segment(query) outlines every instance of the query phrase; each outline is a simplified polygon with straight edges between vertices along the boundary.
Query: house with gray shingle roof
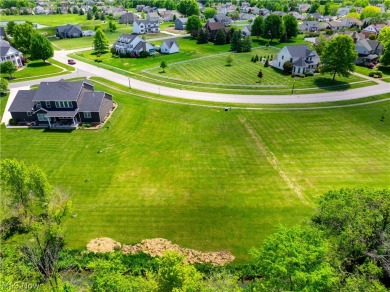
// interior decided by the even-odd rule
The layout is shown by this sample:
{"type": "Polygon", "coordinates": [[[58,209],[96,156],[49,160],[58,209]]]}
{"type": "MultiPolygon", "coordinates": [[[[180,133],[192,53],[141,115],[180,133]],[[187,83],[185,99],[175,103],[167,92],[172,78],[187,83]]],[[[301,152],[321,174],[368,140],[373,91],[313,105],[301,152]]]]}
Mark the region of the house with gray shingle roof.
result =
{"type": "Polygon", "coordinates": [[[160,48],[160,51],[161,53],[170,54],[179,52],[179,46],[175,39],[166,39],[168,40],[164,40],[160,48]]]}
{"type": "Polygon", "coordinates": [[[21,58],[23,58],[23,54],[19,51],[10,45],[8,41],[1,40],[0,43],[0,63],[6,62],[7,61],[11,61],[18,67],[22,67],[23,65],[21,58]]]}
{"type": "Polygon", "coordinates": [[[96,92],[92,83],[86,80],[73,82],[66,82],[64,79],[56,82],[41,82],[37,90],[19,90],[8,110],[15,121],[24,124],[57,129],[66,128],[76,128],[81,123],[98,124],[103,122],[113,107],[112,95],[104,92],[96,92]]]}
{"type": "Polygon", "coordinates": [[[115,42],[113,46],[117,53],[121,54],[138,56],[141,51],[149,52],[152,56],[155,52],[155,47],[151,44],[148,43],[136,34],[132,33],[134,34],[122,34],[122,35],[118,37],[117,41],[115,42]]]}
{"type": "Polygon", "coordinates": [[[159,33],[160,31],[159,22],[157,21],[139,20],[135,20],[133,23],[133,33],[139,34],[154,33],[159,33]]]}
{"type": "Polygon", "coordinates": [[[120,24],[133,24],[134,21],[139,19],[139,16],[135,14],[132,12],[128,12],[121,15],[119,21],[120,24]]]}
{"type": "Polygon", "coordinates": [[[178,30],[184,30],[186,29],[186,25],[188,20],[188,18],[177,18],[175,21],[175,29],[178,30]]]}
{"type": "Polygon", "coordinates": [[[6,32],[4,27],[0,26],[0,39],[6,39],[6,32]]]}
{"type": "Polygon", "coordinates": [[[82,37],[82,31],[81,27],[77,25],[73,25],[67,24],[68,25],[61,26],[57,26],[56,31],[56,36],[62,39],[63,38],[73,38],[82,37]]]}
{"type": "Polygon", "coordinates": [[[363,64],[365,65],[378,61],[379,56],[383,53],[383,46],[380,42],[376,40],[365,39],[361,39],[356,42],[356,49],[358,53],[358,58],[356,61],[357,64],[363,64]]]}
{"type": "Polygon", "coordinates": [[[293,66],[292,72],[296,74],[304,74],[308,72],[315,72],[320,62],[320,58],[315,50],[311,50],[308,45],[304,45],[286,46],[281,49],[276,57],[272,62],[272,66],[279,69],[283,70],[283,66],[285,62],[290,61],[293,66]]]}

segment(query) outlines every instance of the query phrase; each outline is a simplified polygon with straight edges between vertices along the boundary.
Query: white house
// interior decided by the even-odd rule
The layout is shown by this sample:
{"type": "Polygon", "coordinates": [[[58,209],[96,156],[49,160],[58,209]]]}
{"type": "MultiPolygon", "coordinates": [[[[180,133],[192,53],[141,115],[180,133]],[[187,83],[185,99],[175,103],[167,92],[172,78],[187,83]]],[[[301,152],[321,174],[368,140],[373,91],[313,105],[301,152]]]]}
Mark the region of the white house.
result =
{"type": "Polygon", "coordinates": [[[154,33],[159,33],[160,31],[159,22],[157,21],[139,20],[135,20],[133,23],[133,33],[139,34],[154,33]]]}
{"type": "Polygon", "coordinates": [[[175,39],[166,39],[168,40],[164,40],[160,48],[160,52],[163,53],[167,54],[171,54],[179,52],[179,46],[175,39]]]}
{"type": "Polygon", "coordinates": [[[122,34],[117,40],[114,44],[113,46],[118,54],[130,54],[139,55],[140,52],[144,51],[149,52],[152,56],[155,52],[155,47],[145,41],[136,34],[122,34]]]}
{"type": "Polygon", "coordinates": [[[364,24],[361,21],[355,18],[343,18],[341,22],[347,27],[349,28],[350,27],[354,25],[359,26],[357,27],[361,27],[364,24]]]}
{"type": "Polygon", "coordinates": [[[381,29],[387,25],[383,24],[371,24],[362,30],[362,33],[368,36],[371,34],[377,35],[379,34],[381,29]]]}
{"type": "Polygon", "coordinates": [[[17,67],[22,67],[23,65],[21,58],[23,58],[23,54],[16,49],[11,46],[10,46],[9,42],[2,40],[0,42],[0,63],[2,63],[8,61],[12,61],[15,65],[17,67]]]}
{"type": "Polygon", "coordinates": [[[273,61],[272,64],[273,67],[283,70],[283,66],[285,62],[290,61],[293,66],[292,72],[296,74],[303,74],[309,72],[314,72],[318,66],[320,62],[320,58],[315,50],[311,50],[308,45],[304,45],[286,46],[281,49],[281,50],[273,61]]]}
{"type": "Polygon", "coordinates": [[[251,25],[247,25],[241,30],[241,34],[244,36],[250,36],[251,34],[251,25]]]}

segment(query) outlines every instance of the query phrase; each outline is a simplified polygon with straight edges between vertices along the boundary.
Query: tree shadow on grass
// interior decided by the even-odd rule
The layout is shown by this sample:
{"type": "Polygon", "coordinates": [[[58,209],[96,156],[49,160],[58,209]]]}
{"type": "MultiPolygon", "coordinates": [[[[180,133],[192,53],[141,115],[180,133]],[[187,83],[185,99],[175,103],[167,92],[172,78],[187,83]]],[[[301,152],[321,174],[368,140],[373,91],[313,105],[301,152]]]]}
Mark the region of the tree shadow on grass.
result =
{"type": "MultiPolygon", "coordinates": [[[[316,77],[314,81],[314,85],[319,88],[328,91],[333,91],[348,90],[351,86],[348,82],[342,81],[338,81],[337,78],[334,82],[331,77],[316,77]]],[[[308,78],[313,78],[311,77],[305,77],[308,78]]]]}
{"type": "Polygon", "coordinates": [[[45,64],[42,60],[42,62],[36,62],[27,64],[27,67],[32,68],[39,68],[49,66],[53,65],[47,62],[45,64]]]}

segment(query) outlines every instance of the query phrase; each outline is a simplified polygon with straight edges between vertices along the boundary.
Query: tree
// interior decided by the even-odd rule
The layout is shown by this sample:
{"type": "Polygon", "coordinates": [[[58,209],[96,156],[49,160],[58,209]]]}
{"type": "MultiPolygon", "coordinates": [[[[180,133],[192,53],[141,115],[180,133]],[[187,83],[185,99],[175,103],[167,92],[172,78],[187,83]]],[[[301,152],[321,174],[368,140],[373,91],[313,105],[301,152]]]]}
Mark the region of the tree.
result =
{"type": "Polygon", "coordinates": [[[286,61],[283,65],[283,69],[285,73],[290,74],[292,73],[293,65],[290,61],[286,61]]]}
{"type": "Polygon", "coordinates": [[[265,69],[266,68],[269,67],[269,59],[267,58],[264,64],[265,69]]]}
{"type": "Polygon", "coordinates": [[[390,9],[390,0],[386,0],[382,3],[385,5],[386,9],[390,9]]]}
{"type": "Polygon", "coordinates": [[[315,45],[315,49],[318,55],[321,56],[322,53],[328,42],[328,40],[326,38],[322,33],[318,38],[318,39],[315,45]]]}
{"type": "Polygon", "coordinates": [[[180,13],[185,15],[187,16],[191,16],[195,15],[198,16],[200,12],[199,6],[195,0],[181,0],[178,4],[177,9],[180,13]]]}
{"type": "Polygon", "coordinates": [[[8,81],[4,78],[0,78],[0,91],[2,94],[8,91],[8,81]]]}
{"type": "Polygon", "coordinates": [[[104,13],[101,13],[100,18],[101,21],[105,21],[106,19],[106,17],[104,13]]]}
{"type": "Polygon", "coordinates": [[[299,32],[297,19],[292,15],[288,15],[288,14],[283,16],[283,20],[285,32],[288,40],[292,38],[297,36],[299,32]]]}
{"type": "MultiPolygon", "coordinates": [[[[343,275],[353,272],[367,276],[367,278],[378,278],[378,273],[372,269],[362,268],[366,264],[378,266],[382,269],[379,274],[383,272],[386,274],[387,280],[390,276],[390,264],[389,260],[390,254],[390,189],[342,189],[337,191],[329,191],[320,198],[317,210],[312,218],[312,221],[316,227],[323,231],[332,242],[336,253],[338,265],[343,275]]],[[[367,289],[357,289],[362,291],[367,289]]]]}
{"type": "Polygon", "coordinates": [[[0,70],[2,73],[9,74],[9,77],[10,79],[13,78],[13,73],[15,73],[17,69],[15,65],[12,61],[4,61],[6,62],[0,63],[0,70]]]}
{"type": "Polygon", "coordinates": [[[93,42],[94,46],[94,50],[99,53],[101,53],[108,50],[109,46],[109,43],[107,38],[105,34],[101,29],[102,28],[98,28],[95,33],[93,42]]]}
{"type": "Polygon", "coordinates": [[[112,32],[116,31],[117,28],[115,23],[113,23],[110,19],[109,23],[108,27],[109,25],[109,31],[112,32]]]}
{"type": "Polygon", "coordinates": [[[384,51],[380,59],[381,64],[385,66],[390,66],[390,41],[384,45],[384,51]]]}
{"type": "Polygon", "coordinates": [[[87,20],[92,20],[94,15],[94,14],[90,8],[87,13],[87,17],[86,15],[87,20]]]}
{"type": "Polygon", "coordinates": [[[193,37],[197,37],[196,36],[198,32],[200,28],[201,30],[202,25],[200,20],[198,16],[193,15],[193,16],[188,17],[187,23],[186,26],[186,31],[192,35],[193,37]]]}
{"type": "Polygon", "coordinates": [[[94,19],[96,20],[100,20],[100,16],[99,12],[96,12],[94,15],[94,19]]]}
{"type": "Polygon", "coordinates": [[[251,253],[255,261],[254,265],[260,275],[264,278],[259,282],[265,291],[330,291],[335,289],[338,281],[336,272],[328,262],[328,254],[329,244],[319,231],[314,229],[297,226],[289,228],[283,226],[279,226],[276,233],[266,239],[261,249],[253,249],[251,253]]]}
{"type": "Polygon", "coordinates": [[[272,14],[266,17],[264,24],[263,38],[270,39],[271,43],[273,39],[278,39],[282,36],[283,30],[283,24],[281,18],[277,15],[272,14]]]}
{"type": "Polygon", "coordinates": [[[231,39],[231,51],[236,52],[238,52],[240,50],[241,44],[241,35],[240,31],[234,31],[232,36],[231,39]]]}
{"type": "Polygon", "coordinates": [[[262,16],[257,16],[254,20],[252,25],[251,28],[251,36],[255,36],[258,38],[263,34],[264,26],[264,20],[262,16]]]}
{"type": "Polygon", "coordinates": [[[241,38],[238,48],[237,52],[250,52],[251,50],[251,41],[249,37],[250,36],[245,36],[241,38]]]}
{"type": "Polygon", "coordinates": [[[335,79],[336,74],[346,77],[350,76],[350,72],[353,72],[355,67],[354,63],[358,56],[353,40],[350,36],[344,35],[340,35],[329,41],[321,55],[321,60],[322,64],[321,73],[329,73],[333,74],[333,82],[335,79]]]}
{"type": "Polygon", "coordinates": [[[228,66],[232,66],[232,64],[234,60],[232,56],[230,55],[228,55],[226,59],[226,65],[228,66]]]}
{"type": "Polygon", "coordinates": [[[221,29],[217,31],[215,41],[215,45],[222,45],[226,43],[226,34],[224,30],[221,29]]]}
{"type": "Polygon", "coordinates": [[[375,18],[379,16],[381,12],[381,9],[379,7],[373,6],[366,6],[363,10],[361,14],[361,18],[362,20],[369,17],[371,18],[375,18]]]}
{"type": "Polygon", "coordinates": [[[199,44],[203,44],[208,43],[209,38],[209,34],[207,30],[200,28],[197,33],[197,43],[199,44]]]}
{"type": "Polygon", "coordinates": [[[7,24],[6,29],[6,33],[9,35],[13,35],[15,26],[17,24],[13,21],[9,21],[7,24]]]}
{"type": "Polygon", "coordinates": [[[320,3],[319,2],[315,2],[313,3],[312,3],[308,11],[308,13],[313,13],[317,12],[320,7],[320,3]]]}
{"type": "Polygon", "coordinates": [[[158,269],[157,280],[159,291],[199,291],[201,286],[202,274],[196,270],[194,266],[183,262],[184,256],[180,255],[176,252],[166,251],[161,258],[157,258],[158,265],[158,269]]]}
{"type": "Polygon", "coordinates": [[[260,83],[263,77],[263,73],[261,69],[260,69],[257,75],[257,76],[260,80],[260,83]]]}
{"type": "Polygon", "coordinates": [[[49,183],[46,176],[41,169],[35,166],[27,167],[25,164],[14,159],[6,159],[0,164],[2,194],[10,213],[5,216],[16,216],[28,230],[31,238],[22,250],[25,258],[43,277],[45,281],[49,281],[53,288],[57,287],[57,265],[59,258],[60,251],[64,245],[64,242],[60,225],[62,221],[69,213],[71,209],[71,202],[63,195],[55,192],[53,187],[49,183]],[[50,280],[54,278],[54,283],[50,280]]]}
{"type": "Polygon", "coordinates": [[[165,73],[165,68],[168,66],[165,60],[163,60],[160,64],[160,68],[162,68],[162,72],[165,73]]]}
{"type": "Polygon", "coordinates": [[[389,27],[386,26],[381,29],[379,34],[377,38],[377,40],[383,44],[384,45],[386,45],[386,43],[390,42],[390,27],[389,27]]]}
{"type": "Polygon", "coordinates": [[[22,24],[16,24],[14,28],[13,39],[14,46],[22,52],[26,54],[30,53],[29,52],[31,42],[31,38],[34,33],[34,28],[31,22],[26,22],[22,24]]]}
{"type": "Polygon", "coordinates": [[[206,8],[205,9],[203,13],[205,18],[205,19],[214,18],[214,16],[215,16],[217,12],[216,9],[208,7],[206,8]]]}
{"type": "Polygon", "coordinates": [[[53,47],[51,43],[46,37],[41,34],[37,33],[36,33],[32,36],[31,41],[30,50],[31,58],[34,59],[40,59],[46,62],[46,60],[54,56],[54,51],[53,47]]]}

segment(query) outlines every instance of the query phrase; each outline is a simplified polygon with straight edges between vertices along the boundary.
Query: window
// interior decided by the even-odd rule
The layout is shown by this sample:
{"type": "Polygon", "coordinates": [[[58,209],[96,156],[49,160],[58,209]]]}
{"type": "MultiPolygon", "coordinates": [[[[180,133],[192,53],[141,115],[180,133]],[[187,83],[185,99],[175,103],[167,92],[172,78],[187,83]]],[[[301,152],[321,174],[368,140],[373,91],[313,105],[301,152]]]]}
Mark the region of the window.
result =
{"type": "Polygon", "coordinates": [[[38,120],[41,121],[47,121],[47,117],[46,119],[45,114],[39,113],[41,114],[37,114],[38,120]]]}
{"type": "Polygon", "coordinates": [[[84,118],[91,118],[92,116],[91,117],[91,112],[84,112],[83,115],[84,113],[84,118]]]}
{"type": "Polygon", "coordinates": [[[284,59],[284,55],[282,55],[282,61],[284,59]]]}
{"type": "Polygon", "coordinates": [[[51,105],[49,101],[46,101],[46,108],[51,108],[51,105]]]}
{"type": "Polygon", "coordinates": [[[56,108],[72,108],[72,102],[70,101],[56,101],[55,104],[56,108]]]}
{"type": "Polygon", "coordinates": [[[31,112],[27,112],[27,116],[32,116],[32,113],[31,112]]]}
{"type": "Polygon", "coordinates": [[[37,108],[41,108],[41,102],[37,102],[36,105],[37,108]]]}

